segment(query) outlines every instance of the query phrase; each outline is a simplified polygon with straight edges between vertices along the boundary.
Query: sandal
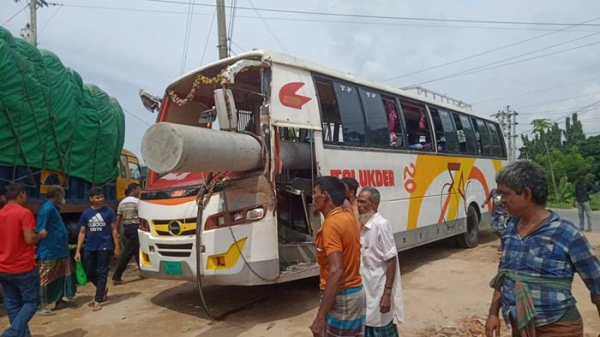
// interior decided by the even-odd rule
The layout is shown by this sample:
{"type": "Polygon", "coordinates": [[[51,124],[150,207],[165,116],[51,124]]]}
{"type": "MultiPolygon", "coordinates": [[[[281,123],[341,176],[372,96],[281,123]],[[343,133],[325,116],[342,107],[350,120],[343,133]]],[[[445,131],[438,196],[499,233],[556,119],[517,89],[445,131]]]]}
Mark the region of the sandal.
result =
{"type": "Polygon", "coordinates": [[[115,285],[116,286],[125,284],[126,282],[122,280],[114,280],[112,281],[113,285],[115,285]]]}
{"type": "Polygon", "coordinates": [[[35,313],[37,314],[34,315],[39,316],[52,316],[56,315],[56,313],[49,309],[45,308],[41,310],[35,313]]]}

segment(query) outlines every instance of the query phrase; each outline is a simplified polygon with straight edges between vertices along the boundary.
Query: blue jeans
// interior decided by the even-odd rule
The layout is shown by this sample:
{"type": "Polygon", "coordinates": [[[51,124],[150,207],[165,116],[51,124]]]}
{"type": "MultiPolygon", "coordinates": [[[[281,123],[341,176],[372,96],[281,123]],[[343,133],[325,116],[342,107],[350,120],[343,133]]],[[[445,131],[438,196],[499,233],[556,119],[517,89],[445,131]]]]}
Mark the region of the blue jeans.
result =
{"type": "Polygon", "coordinates": [[[4,302],[11,326],[2,333],[2,337],[31,337],[28,324],[31,319],[35,314],[39,304],[40,288],[40,277],[37,267],[30,271],[16,274],[4,273],[0,273],[0,283],[2,286],[4,294],[4,302]]]}
{"type": "Polygon", "coordinates": [[[112,251],[109,250],[105,251],[85,251],[84,256],[84,266],[88,279],[93,283],[96,288],[95,301],[99,303],[104,301],[105,289],[106,289],[109,270],[110,257],[112,256],[112,251]]]}
{"type": "Polygon", "coordinates": [[[592,217],[591,212],[590,201],[585,201],[587,202],[577,202],[578,214],[579,216],[580,226],[579,226],[582,231],[585,227],[584,214],[587,218],[588,226],[588,230],[591,230],[592,226],[592,217]]]}

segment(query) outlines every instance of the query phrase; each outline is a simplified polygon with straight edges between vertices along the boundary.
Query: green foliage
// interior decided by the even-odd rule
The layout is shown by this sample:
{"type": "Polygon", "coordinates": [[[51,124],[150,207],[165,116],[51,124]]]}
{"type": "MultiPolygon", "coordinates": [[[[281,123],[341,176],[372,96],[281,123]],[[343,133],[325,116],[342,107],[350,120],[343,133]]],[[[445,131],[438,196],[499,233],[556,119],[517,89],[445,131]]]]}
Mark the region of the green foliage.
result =
{"type": "MultiPolygon", "coordinates": [[[[521,135],[523,146],[520,150],[519,159],[528,159],[536,162],[544,167],[548,175],[549,206],[557,208],[565,207],[569,208],[573,199],[574,185],[580,172],[587,172],[589,182],[600,178],[600,159],[594,160],[600,157],[600,135],[586,138],[581,122],[576,114],[566,118],[566,129],[562,130],[558,124],[546,119],[537,119],[532,121],[533,137],[521,135]],[[561,182],[557,185],[553,183],[552,176],[561,182]]],[[[592,206],[600,210],[600,195],[595,195],[592,199],[592,206]]]]}

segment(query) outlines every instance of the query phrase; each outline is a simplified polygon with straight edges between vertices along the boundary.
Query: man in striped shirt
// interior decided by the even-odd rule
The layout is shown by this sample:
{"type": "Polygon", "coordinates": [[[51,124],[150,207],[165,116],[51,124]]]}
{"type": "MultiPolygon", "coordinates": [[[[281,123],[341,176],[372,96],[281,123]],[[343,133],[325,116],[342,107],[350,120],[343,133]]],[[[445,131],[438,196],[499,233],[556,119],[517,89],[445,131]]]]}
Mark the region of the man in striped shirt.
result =
{"type": "Polygon", "coordinates": [[[113,284],[118,285],[123,284],[122,275],[132,257],[135,257],[139,269],[139,249],[140,247],[138,233],[139,224],[138,209],[139,196],[141,191],[140,185],[136,183],[130,183],[126,191],[127,197],[120,202],[117,211],[117,226],[122,227],[121,233],[123,233],[125,240],[125,247],[122,255],[118,263],[112,278],[113,284]]]}
{"type": "Polygon", "coordinates": [[[508,165],[499,172],[496,178],[501,195],[503,205],[512,217],[503,235],[503,250],[498,273],[490,285],[495,289],[486,325],[486,337],[500,336],[500,325],[499,312],[501,307],[505,321],[512,326],[513,336],[555,336],[568,337],[583,336],[583,322],[570,289],[574,275],[578,272],[591,293],[591,301],[600,308],[600,262],[594,253],[589,242],[573,223],[560,218],[557,214],[545,208],[547,197],[547,180],[543,168],[537,164],[527,161],[518,161],[508,165]]]}

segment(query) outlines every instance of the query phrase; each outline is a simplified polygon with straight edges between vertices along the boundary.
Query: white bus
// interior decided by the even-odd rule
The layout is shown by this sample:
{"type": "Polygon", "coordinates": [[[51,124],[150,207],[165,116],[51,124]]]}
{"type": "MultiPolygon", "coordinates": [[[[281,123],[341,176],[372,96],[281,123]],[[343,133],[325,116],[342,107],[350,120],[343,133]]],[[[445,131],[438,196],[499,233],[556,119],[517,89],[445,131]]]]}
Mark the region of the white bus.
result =
{"type": "Polygon", "coordinates": [[[204,285],[256,285],[283,282],[319,275],[314,240],[323,220],[312,212],[311,196],[314,180],[320,176],[354,177],[363,186],[373,186],[381,191],[380,213],[392,223],[398,251],[450,237],[461,247],[473,247],[478,244],[480,223],[485,222],[489,207],[479,207],[495,183],[494,176],[507,159],[502,131],[498,123],[453,105],[429,99],[410,92],[365,80],[293,57],[269,51],[255,50],[204,66],[177,79],[167,87],[156,123],[144,136],[142,153],[151,171],[139,204],[141,269],[145,277],[194,280],[201,275],[204,285]],[[204,206],[198,220],[198,198],[204,206]]]}

